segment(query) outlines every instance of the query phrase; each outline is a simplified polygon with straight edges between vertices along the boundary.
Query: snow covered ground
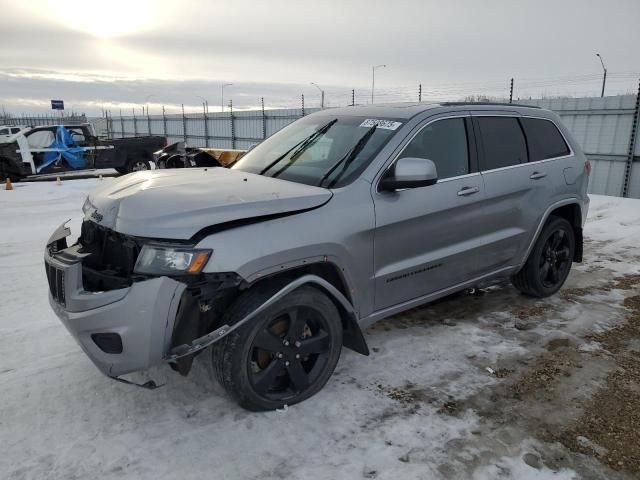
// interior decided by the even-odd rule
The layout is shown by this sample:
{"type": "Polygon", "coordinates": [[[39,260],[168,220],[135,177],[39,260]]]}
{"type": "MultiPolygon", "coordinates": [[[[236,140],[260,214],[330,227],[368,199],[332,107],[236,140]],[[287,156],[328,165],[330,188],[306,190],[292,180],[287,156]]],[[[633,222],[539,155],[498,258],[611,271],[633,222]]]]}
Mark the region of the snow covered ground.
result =
{"type": "MultiPolygon", "coordinates": [[[[461,295],[430,307],[415,310],[382,322],[366,332],[372,354],[367,358],[345,349],[334,376],[318,396],[283,411],[252,414],[234,405],[210,377],[205,354],[198,358],[190,377],[182,378],[165,366],[153,369],[147,376],[167,385],[153,392],[120,384],[100,375],[49,308],[42,256],[45,241],[57,225],[70,218],[73,235],[78,235],[83,196],[101,180],[89,179],[54,183],[16,184],[14,191],[0,193],[0,477],[11,479],[98,479],[145,478],[162,479],[245,478],[400,479],[574,479],[582,475],[568,465],[525,462],[526,454],[541,457],[546,447],[523,431],[506,442],[491,435],[498,428],[469,408],[451,416],[442,411],[453,399],[468,398],[502,381],[495,373],[506,362],[536,354],[545,339],[558,335],[573,338],[588,348],[584,332],[606,328],[621,319],[620,295],[616,290],[591,296],[589,304],[564,304],[557,296],[547,301],[556,311],[528,329],[516,329],[514,307],[525,301],[507,285],[492,288],[480,296],[461,295]]],[[[587,228],[587,262],[575,268],[567,286],[574,287],[615,275],[640,272],[639,261],[625,261],[625,253],[637,248],[640,235],[640,201],[593,196],[587,228]]],[[[135,380],[144,380],[147,375],[137,374],[135,380]]]]}

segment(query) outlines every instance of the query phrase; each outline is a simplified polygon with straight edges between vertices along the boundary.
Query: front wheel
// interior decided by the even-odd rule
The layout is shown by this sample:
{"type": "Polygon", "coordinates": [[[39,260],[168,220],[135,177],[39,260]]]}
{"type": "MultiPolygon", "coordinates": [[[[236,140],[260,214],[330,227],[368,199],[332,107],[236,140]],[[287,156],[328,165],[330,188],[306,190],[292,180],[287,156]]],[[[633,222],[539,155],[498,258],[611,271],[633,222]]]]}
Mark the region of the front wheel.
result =
{"type": "MultiPolygon", "coordinates": [[[[339,313],[335,305],[322,291],[310,286],[303,286],[281,299],[252,321],[233,332],[212,348],[212,362],[217,379],[232,397],[244,408],[255,411],[272,410],[303,401],[318,392],[329,379],[338,361],[342,346],[342,326],[339,313]]],[[[238,300],[225,315],[224,323],[232,324],[259,307],[268,296],[259,287],[254,291],[250,291],[238,300]]]]}
{"type": "Polygon", "coordinates": [[[522,293],[536,297],[546,297],[554,294],[561,288],[569,274],[574,256],[575,248],[575,236],[572,226],[566,219],[559,217],[551,217],[543,229],[533,248],[525,265],[517,274],[512,277],[512,283],[522,293]]]}

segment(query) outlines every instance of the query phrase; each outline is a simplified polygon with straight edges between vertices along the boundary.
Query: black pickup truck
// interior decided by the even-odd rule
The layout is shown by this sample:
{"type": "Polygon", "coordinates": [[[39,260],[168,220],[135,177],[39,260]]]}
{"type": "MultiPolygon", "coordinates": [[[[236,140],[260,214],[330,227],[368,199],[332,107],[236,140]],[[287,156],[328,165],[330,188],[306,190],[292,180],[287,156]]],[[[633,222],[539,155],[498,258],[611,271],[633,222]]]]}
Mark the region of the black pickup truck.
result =
{"type": "Polygon", "coordinates": [[[150,169],[154,152],[166,146],[166,138],[161,136],[149,136],[114,139],[104,139],[97,136],[91,124],[65,125],[41,126],[21,131],[0,143],[0,181],[10,178],[15,181],[30,176],[41,174],[52,174],[79,170],[113,168],[123,174],[135,171],[150,169]]]}

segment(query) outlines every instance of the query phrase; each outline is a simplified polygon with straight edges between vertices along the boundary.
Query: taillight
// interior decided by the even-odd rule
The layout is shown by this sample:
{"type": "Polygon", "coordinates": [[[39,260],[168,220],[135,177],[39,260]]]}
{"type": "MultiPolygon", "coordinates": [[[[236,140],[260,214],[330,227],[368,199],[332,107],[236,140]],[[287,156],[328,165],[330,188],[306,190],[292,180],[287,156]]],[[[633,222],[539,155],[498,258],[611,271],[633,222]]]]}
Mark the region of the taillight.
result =
{"type": "Polygon", "coordinates": [[[588,160],[586,160],[584,166],[585,171],[587,175],[590,175],[592,169],[591,162],[588,160]]]}

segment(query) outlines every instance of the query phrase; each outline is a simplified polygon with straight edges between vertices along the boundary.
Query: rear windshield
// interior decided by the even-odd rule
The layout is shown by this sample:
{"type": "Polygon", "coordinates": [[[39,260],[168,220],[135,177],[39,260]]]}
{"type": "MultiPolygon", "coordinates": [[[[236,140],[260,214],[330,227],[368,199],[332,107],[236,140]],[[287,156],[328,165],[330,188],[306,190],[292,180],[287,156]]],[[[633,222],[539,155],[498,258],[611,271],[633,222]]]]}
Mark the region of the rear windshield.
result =
{"type": "Polygon", "coordinates": [[[232,168],[301,183],[331,188],[344,186],[354,180],[369,164],[374,157],[396,132],[402,124],[401,120],[390,118],[381,118],[371,119],[358,116],[333,116],[328,111],[301,119],[284,128],[261,143],[242,157],[232,168]]]}

